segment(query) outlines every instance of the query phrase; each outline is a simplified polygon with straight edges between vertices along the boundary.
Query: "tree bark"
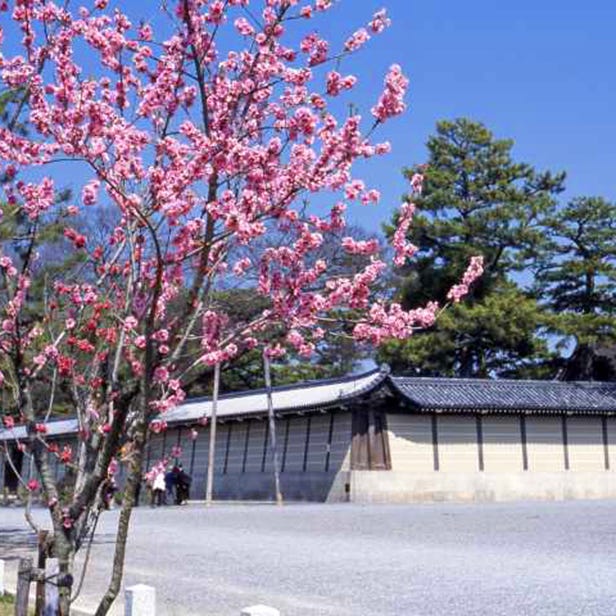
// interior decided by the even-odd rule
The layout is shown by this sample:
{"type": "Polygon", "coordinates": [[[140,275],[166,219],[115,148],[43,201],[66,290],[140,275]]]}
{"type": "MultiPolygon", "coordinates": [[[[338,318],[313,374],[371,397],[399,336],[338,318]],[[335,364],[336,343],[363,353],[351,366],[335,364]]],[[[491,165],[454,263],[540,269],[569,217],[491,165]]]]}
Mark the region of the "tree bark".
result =
{"type": "Polygon", "coordinates": [[[55,554],[58,559],[59,571],[59,575],[57,580],[59,596],[59,616],[69,616],[71,600],[73,576],[74,552],[74,548],[69,538],[65,532],[62,531],[54,533],[54,540],[55,554]]]}
{"type": "Polygon", "coordinates": [[[147,436],[148,422],[144,417],[137,426],[135,438],[134,456],[130,462],[118,524],[112,572],[110,582],[106,592],[98,606],[94,616],[105,616],[119,593],[123,576],[127,540],[131,515],[135,504],[137,489],[141,481],[143,457],[143,453],[147,436]]]}

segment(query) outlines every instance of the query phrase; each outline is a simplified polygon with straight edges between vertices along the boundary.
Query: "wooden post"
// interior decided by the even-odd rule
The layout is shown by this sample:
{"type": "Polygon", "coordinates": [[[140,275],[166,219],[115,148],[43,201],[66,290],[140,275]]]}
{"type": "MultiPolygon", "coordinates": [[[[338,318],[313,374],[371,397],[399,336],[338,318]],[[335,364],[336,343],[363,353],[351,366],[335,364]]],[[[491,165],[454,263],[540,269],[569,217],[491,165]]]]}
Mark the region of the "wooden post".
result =
{"type": "Polygon", "coordinates": [[[28,605],[30,584],[32,572],[33,564],[32,558],[20,558],[19,562],[16,594],[15,603],[15,616],[28,616],[28,605]]]}
{"type": "Polygon", "coordinates": [[[5,561],[2,559],[0,559],[0,597],[2,597],[5,593],[5,585],[4,581],[5,567],[5,561]]]}
{"type": "Polygon", "coordinates": [[[276,501],[278,505],[283,505],[283,497],[280,486],[280,471],[277,447],[276,436],[275,420],[272,396],[272,391],[270,365],[270,359],[266,353],[263,354],[264,368],[264,372],[268,410],[270,442],[273,456],[274,477],[275,483],[276,501]]]}
{"type": "Polygon", "coordinates": [[[216,362],[214,372],[214,379],[212,403],[212,411],[210,421],[210,432],[208,456],[208,463],[206,487],[206,505],[209,507],[212,503],[215,453],[217,419],[217,409],[219,392],[220,370],[220,364],[216,362]]]}
{"type": "Polygon", "coordinates": [[[48,558],[46,562],[45,577],[50,580],[45,586],[45,600],[43,616],[56,616],[59,612],[59,591],[57,583],[59,572],[59,561],[55,558],[48,558]]]}
{"type": "MultiPolygon", "coordinates": [[[[38,534],[38,559],[37,566],[39,570],[44,571],[46,566],[47,548],[47,543],[48,531],[42,529],[38,534]]],[[[41,576],[36,582],[36,591],[35,616],[43,616],[43,613],[45,601],[45,585],[46,587],[44,576],[41,576]]]]}

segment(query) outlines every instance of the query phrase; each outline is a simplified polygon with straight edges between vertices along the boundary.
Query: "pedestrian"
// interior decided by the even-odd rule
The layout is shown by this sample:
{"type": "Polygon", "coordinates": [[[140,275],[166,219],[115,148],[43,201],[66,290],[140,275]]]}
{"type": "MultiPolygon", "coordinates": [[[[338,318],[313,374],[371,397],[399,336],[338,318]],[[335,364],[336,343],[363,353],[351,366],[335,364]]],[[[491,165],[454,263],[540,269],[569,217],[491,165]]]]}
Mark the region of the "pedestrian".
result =
{"type": "Polygon", "coordinates": [[[165,483],[165,475],[164,468],[156,468],[152,488],[153,493],[152,502],[152,506],[160,506],[164,504],[164,500],[166,488],[165,483]]]}
{"type": "Polygon", "coordinates": [[[191,478],[184,470],[181,463],[177,466],[177,471],[176,475],[177,479],[176,488],[176,496],[177,494],[176,503],[179,505],[181,505],[188,501],[189,497],[191,478]]]}
{"type": "Polygon", "coordinates": [[[165,474],[165,486],[166,490],[165,495],[165,504],[167,504],[174,501],[174,488],[177,493],[177,475],[174,471],[173,467],[169,466],[167,471],[165,474]]]}

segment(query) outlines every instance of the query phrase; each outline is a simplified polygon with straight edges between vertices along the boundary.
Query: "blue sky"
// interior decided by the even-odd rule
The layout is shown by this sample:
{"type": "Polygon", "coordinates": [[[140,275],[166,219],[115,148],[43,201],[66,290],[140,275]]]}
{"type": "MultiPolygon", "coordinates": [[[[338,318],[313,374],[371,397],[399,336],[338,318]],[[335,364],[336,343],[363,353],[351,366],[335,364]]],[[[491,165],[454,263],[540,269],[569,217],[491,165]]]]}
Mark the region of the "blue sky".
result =
{"type": "MultiPolygon", "coordinates": [[[[544,169],[568,171],[566,196],[598,194],[614,200],[616,191],[613,179],[616,166],[616,73],[613,66],[616,58],[616,3],[612,0],[517,0],[511,3],[504,0],[424,0],[342,0],[324,16],[301,24],[340,44],[350,33],[367,22],[375,10],[385,6],[394,21],[391,28],[375,39],[358,55],[344,62],[340,71],[355,73],[360,79],[358,88],[346,97],[345,103],[355,103],[366,118],[381,90],[383,78],[392,62],[400,63],[411,80],[407,113],[384,127],[378,136],[393,143],[392,154],[367,162],[356,173],[382,192],[383,200],[378,207],[357,207],[350,211],[351,220],[375,231],[398,205],[407,185],[401,174],[402,167],[425,160],[425,142],[438,120],[464,116],[484,122],[497,136],[515,139],[514,157],[544,169]]],[[[158,0],[112,0],[109,7],[120,6],[136,23],[141,17],[152,21],[155,28],[163,22],[157,9],[158,0]]]]}
{"type": "Polygon", "coordinates": [[[352,65],[361,79],[359,106],[368,111],[387,68],[394,61],[401,64],[411,79],[408,112],[382,132],[393,143],[393,154],[377,162],[371,161],[364,174],[384,193],[380,211],[360,211],[358,219],[374,229],[384,210],[394,207],[406,186],[398,171],[404,166],[425,159],[424,143],[439,119],[467,116],[484,122],[498,136],[515,139],[514,156],[541,168],[568,171],[566,196],[597,193],[613,200],[616,196],[614,177],[616,169],[616,73],[613,66],[616,59],[616,2],[604,0],[577,2],[570,0],[518,0],[514,2],[479,0],[378,1],[366,0],[345,0],[329,15],[336,20],[326,27],[333,33],[352,27],[375,9],[386,5],[392,18],[392,27],[372,44],[352,65]]]}

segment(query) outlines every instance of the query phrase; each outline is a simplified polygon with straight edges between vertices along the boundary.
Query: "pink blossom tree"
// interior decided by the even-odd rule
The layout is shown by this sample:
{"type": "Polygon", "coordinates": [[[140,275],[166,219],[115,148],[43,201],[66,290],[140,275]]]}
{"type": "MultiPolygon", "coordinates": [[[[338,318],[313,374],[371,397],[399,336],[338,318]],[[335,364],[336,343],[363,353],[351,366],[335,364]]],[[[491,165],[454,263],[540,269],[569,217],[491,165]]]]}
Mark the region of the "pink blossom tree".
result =
{"type": "MultiPolygon", "coordinates": [[[[357,340],[375,345],[390,337],[402,338],[432,324],[442,308],[435,302],[413,312],[374,297],[372,290],[388,266],[378,257],[379,243],[342,235],[341,246],[346,252],[371,257],[367,266],[354,276],[329,275],[327,260],[313,258],[327,236],[344,228],[346,207],[379,202],[379,192],[353,175],[354,162],[388,153],[390,145],[373,140],[379,126],[403,112],[408,81],[399,66],[393,64],[367,118],[334,116],[335,99],[356,86],[356,76],[339,73],[342,60],[360,49],[390,24],[383,9],[336,49],[309,27],[309,19],[325,19],[333,0],[182,0],[160,7],[167,24],[158,38],[148,23],[135,24],[119,10],[109,11],[105,0],[76,9],[46,0],[0,1],[7,30],[0,57],[2,87],[18,98],[12,113],[29,129],[24,136],[11,120],[0,131],[0,170],[5,178],[1,225],[17,210],[25,222],[18,252],[13,237],[2,242],[0,258],[0,384],[13,401],[14,415],[26,425],[26,435],[17,445],[33,460],[41,481],[23,479],[28,491],[41,493],[48,507],[53,531],[51,549],[59,560],[61,576],[61,614],[69,614],[74,556],[90,533],[122,447],[128,467],[111,580],[96,614],[106,614],[120,588],[128,528],[151,422],[184,400],[183,382],[192,374],[232,360],[247,350],[262,346],[271,358],[290,349],[307,358],[333,324],[343,322],[357,340]],[[269,299],[267,308],[250,322],[231,322],[213,300],[215,289],[251,273],[257,279],[256,292],[269,299]],[[68,393],[80,429],[77,449],[58,449],[47,437],[48,421],[58,386],[68,393]],[[49,221],[62,225],[66,251],[79,255],[78,263],[40,282],[40,255],[49,221]],[[108,231],[84,232],[80,223],[95,206],[107,208],[114,223],[108,231]],[[71,493],[61,494],[50,467],[53,456],[69,467],[75,479],[71,493]],[[58,193],[68,171],[80,184],[79,197],[67,205],[58,203],[58,193]],[[284,232],[285,245],[258,250],[258,240],[271,231],[284,232]],[[311,212],[310,198],[319,193],[333,203],[325,216],[311,212]],[[38,314],[31,309],[34,281],[43,286],[43,310],[38,314]],[[34,401],[33,390],[44,386],[50,403],[41,409],[34,401]]],[[[415,252],[405,237],[414,207],[406,203],[392,244],[397,266],[415,252]]],[[[459,301],[482,268],[478,259],[449,299],[459,301]]],[[[6,429],[13,429],[14,416],[4,416],[6,429]]],[[[421,176],[413,178],[413,190],[421,190],[421,176]]]]}

